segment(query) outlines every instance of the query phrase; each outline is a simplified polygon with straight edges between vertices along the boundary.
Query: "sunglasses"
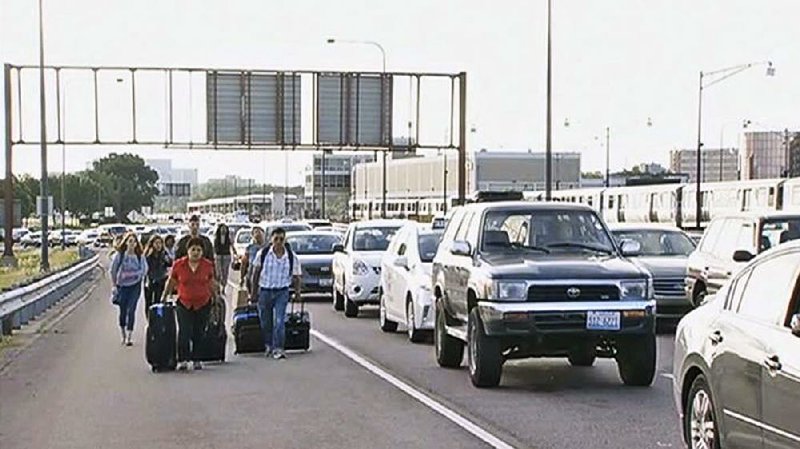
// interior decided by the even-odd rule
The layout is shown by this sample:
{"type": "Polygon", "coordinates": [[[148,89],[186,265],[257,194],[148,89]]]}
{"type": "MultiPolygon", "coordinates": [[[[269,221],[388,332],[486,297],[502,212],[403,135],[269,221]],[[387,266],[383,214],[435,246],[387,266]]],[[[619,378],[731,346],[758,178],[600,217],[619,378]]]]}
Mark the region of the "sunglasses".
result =
{"type": "Polygon", "coordinates": [[[273,240],[281,242],[285,240],[285,237],[281,236],[276,236],[272,238],[274,239],[273,240]]]}

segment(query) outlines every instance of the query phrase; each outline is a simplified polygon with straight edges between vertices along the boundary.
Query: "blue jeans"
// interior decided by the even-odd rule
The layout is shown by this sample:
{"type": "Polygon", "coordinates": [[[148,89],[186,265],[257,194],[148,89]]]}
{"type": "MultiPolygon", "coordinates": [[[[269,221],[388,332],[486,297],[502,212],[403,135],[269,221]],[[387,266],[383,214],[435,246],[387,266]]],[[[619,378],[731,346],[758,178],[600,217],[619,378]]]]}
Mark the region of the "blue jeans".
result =
{"type": "Polygon", "coordinates": [[[258,309],[265,346],[272,349],[283,349],[285,341],[285,330],[286,310],[289,299],[289,289],[270,289],[260,288],[258,298],[258,309]]]}
{"type": "Polygon", "coordinates": [[[131,286],[121,286],[117,287],[118,291],[119,321],[119,326],[130,331],[134,330],[134,324],[135,312],[141,292],[141,281],[131,286]]]}

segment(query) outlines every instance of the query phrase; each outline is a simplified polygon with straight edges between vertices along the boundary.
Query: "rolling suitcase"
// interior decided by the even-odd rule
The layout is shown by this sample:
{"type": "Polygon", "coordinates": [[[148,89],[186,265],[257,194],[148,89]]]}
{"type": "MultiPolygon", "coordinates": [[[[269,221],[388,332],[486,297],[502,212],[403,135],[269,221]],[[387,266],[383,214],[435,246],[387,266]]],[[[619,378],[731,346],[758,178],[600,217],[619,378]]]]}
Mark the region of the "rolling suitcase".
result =
{"type": "Polygon", "coordinates": [[[285,326],[285,350],[303,350],[308,351],[310,348],[310,335],[311,321],[309,312],[304,310],[304,301],[300,301],[301,306],[299,311],[295,311],[295,302],[292,298],[290,311],[287,314],[285,326]]]}
{"type": "Polygon", "coordinates": [[[236,289],[236,303],[235,310],[247,306],[250,302],[250,295],[247,289],[241,287],[236,289]]]}
{"type": "Polygon", "coordinates": [[[219,297],[213,300],[206,325],[203,340],[198,351],[194,351],[194,359],[198,361],[215,361],[224,362],[227,342],[227,333],[225,327],[225,302],[223,298],[219,297]]]}
{"type": "Polygon", "coordinates": [[[148,310],[148,323],[146,333],[145,349],[147,362],[149,363],[153,372],[172,370],[176,368],[177,362],[176,358],[177,334],[175,307],[174,303],[167,302],[152,304],[148,310]]]}
{"type": "Polygon", "coordinates": [[[237,307],[233,314],[233,326],[232,331],[235,341],[235,354],[255,353],[264,352],[265,350],[264,340],[257,306],[253,304],[249,304],[242,307],[237,307]]]}

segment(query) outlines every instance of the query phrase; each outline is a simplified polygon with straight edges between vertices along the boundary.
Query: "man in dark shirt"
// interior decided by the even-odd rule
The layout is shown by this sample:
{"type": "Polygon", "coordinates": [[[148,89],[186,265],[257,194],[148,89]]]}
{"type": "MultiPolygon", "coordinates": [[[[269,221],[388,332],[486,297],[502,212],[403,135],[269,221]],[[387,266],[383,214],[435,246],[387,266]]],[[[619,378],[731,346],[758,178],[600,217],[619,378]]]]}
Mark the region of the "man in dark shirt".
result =
{"type": "Polygon", "coordinates": [[[191,215],[189,222],[189,234],[182,237],[178,242],[176,246],[175,257],[176,260],[183,257],[187,256],[188,252],[187,244],[191,238],[196,237],[200,238],[203,242],[203,257],[214,263],[214,251],[212,242],[209,238],[199,233],[200,223],[200,217],[197,215],[191,215]]]}

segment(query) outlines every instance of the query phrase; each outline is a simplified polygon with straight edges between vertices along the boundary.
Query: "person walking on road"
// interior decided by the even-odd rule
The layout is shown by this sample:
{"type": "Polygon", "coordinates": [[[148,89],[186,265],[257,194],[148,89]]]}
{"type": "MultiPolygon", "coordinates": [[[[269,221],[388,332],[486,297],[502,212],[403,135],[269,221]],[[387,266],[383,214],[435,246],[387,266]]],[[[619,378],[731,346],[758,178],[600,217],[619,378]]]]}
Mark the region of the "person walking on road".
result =
{"type": "Polygon", "coordinates": [[[228,280],[228,275],[230,268],[232,257],[236,257],[236,251],[231,238],[229,228],[223,222],[217,227],[213,244],[214,245],[216,272],[216,277],[220,286],[220,292],[224,295],[228,280]]]}
{"type": "Polygon", "coordinates": [[[170,266],[175,260],[175,252],[176,248],[175,247],[176,243],[174,235],[170,234],[164,238],[164,243],[165,251],[170,261],[170,266]]]}
{"type": "Polygon", "coordinates": [[[266,245],[265,238],[265,231],[259,226],[254,226],[251,230],[251,242],[247,247],[244,254],[242,256],[242,264],[240,270],[240,287],[245,286],[247,290],[251,295],[253,294],[252,275],[252,269],[255,264],[258,252],[266,245]]]}
{"type": "Polygon", "coordinates": [[[191,360],[195,370],[203,369],[200,361],[196,360],[195,355],[201,345],[212,302],[217,290],[214,274],[214,265],[203,256],[204,250],[204,242],[200,237],[194,237],[187,242],[188,256],[180,258],[174,262],[162,299],[164,302],[172,289],[177,288],[177,304],[176,309],[178,324],[178,370],[187,370],[191,360]]]}
{"type": "Polygon", "coordinates": [[[285,245],[285,231],[281,228],[277,228],[272,231],[271,238],[271,244],[261,249],[256,259],[256,264],[253,268],[253,286],[258,286],[258,308],[266,350],[266,356],[276,359],[285,359],[284,349],[286,310],[290,297],[290,286],[294,285],[295,300],[300,301],[300,290],[301,268],[299,262],[289,247],[285,245]]]}
{"type": "Polygon", "coordinates": [[[162,297],[169,273],[169,269],[172,263],[165,249],[163,239],[157,234],[150,237],[144,251],[144,253],[148,268],[144,289],[145,305],[145,317],[147,317],[150,306],[156,302],[162,297]]]}
{"type": "Polygon", "coordinates": [[[214,249],[212,243],[208,237],[200,234],[200,216],[195,214],[190,217],[189,222],[189,234],[185,235],[178,241],[175,253],[175,260],[188,256],[188,243],[192,238],[200,238],[203,246],[203,257],[209,260],[213,267],[214,259],[214,249]]]}
{"type": "Polygon", "coordinates": [[[122,337],[122,345],[133,346],[132,337],[134,326],[135,312],[141,292],[142,283],[148,271],[148,267],[139,241],[134,232],[128,232],[121,240],[116,249],[111,263],[112,297],[114,302],[119,308],[119,325],[122,337]]]}

